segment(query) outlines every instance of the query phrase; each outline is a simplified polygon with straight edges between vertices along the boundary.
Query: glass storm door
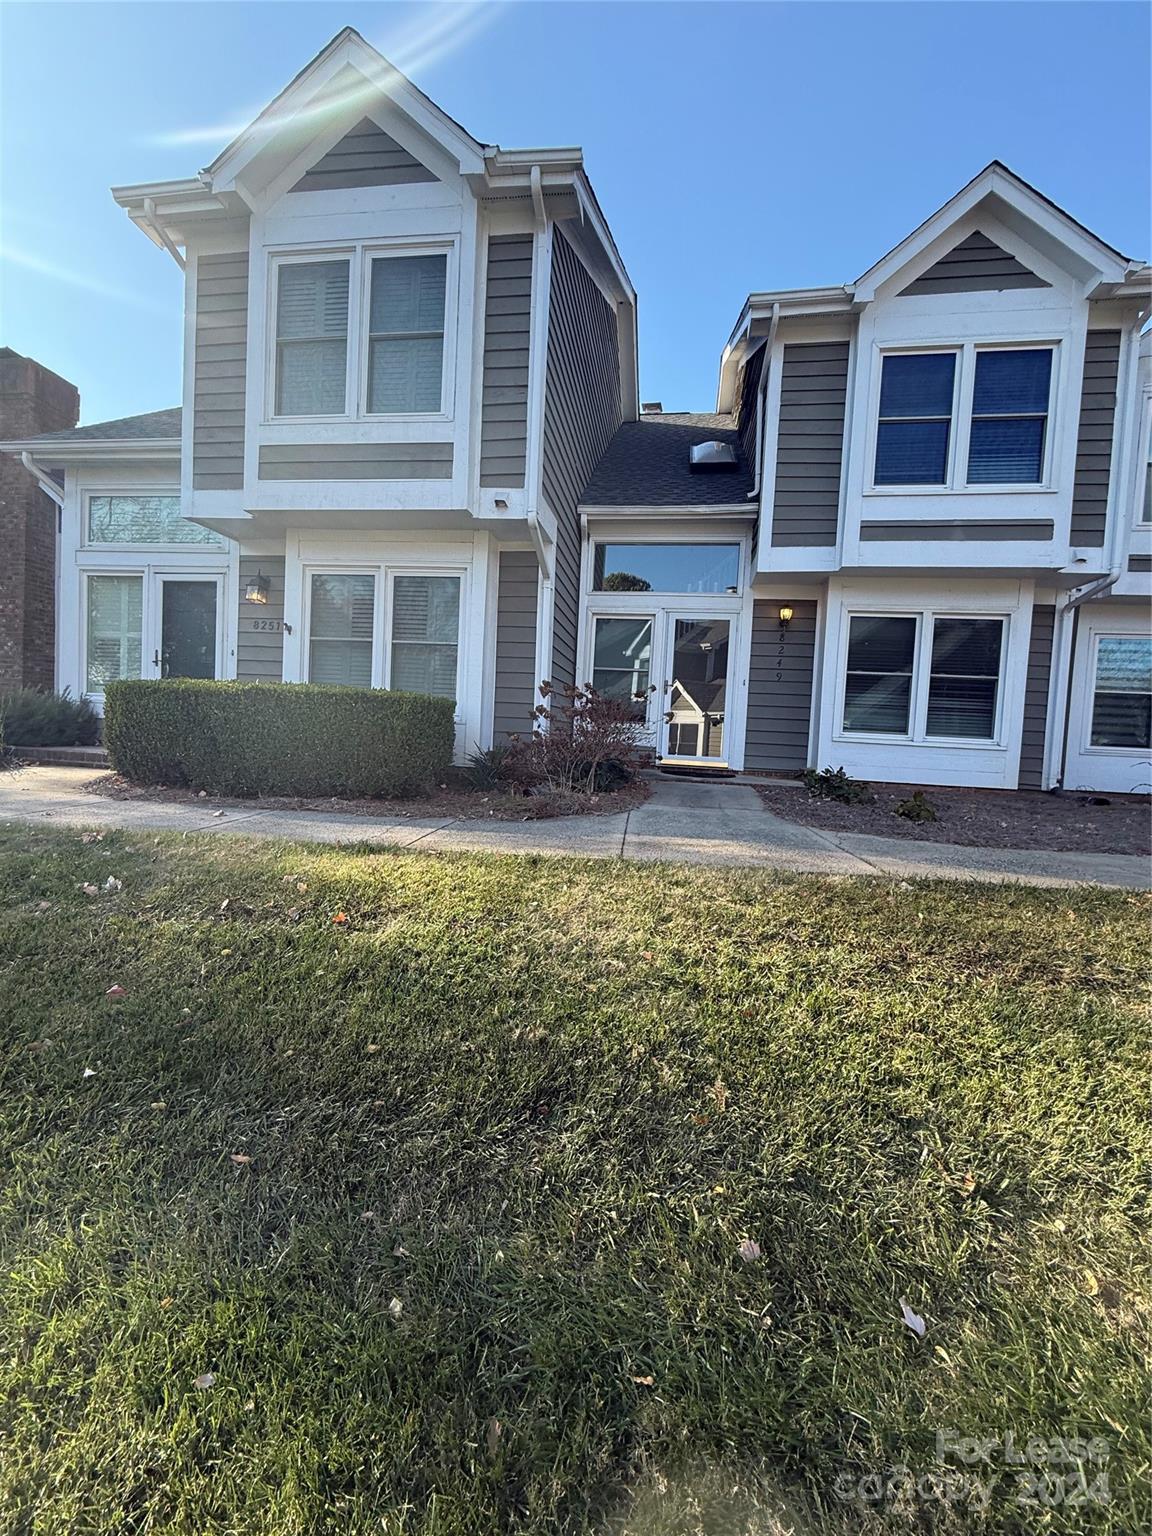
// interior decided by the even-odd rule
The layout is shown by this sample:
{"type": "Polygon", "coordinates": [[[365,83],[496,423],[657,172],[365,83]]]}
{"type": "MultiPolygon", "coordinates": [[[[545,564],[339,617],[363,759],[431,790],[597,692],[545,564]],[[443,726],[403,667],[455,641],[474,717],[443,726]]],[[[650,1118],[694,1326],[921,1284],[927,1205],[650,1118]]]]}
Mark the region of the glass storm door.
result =
{"type": "Polygon", "coordinates": [[[159,639],[152,658],[157,675],[163,678],[214,679],[217,675],[217,619],[219,584],[215,578],[166,578],[159,579],[159,639]]]}
{"type": "Polygon", "coordinates": [[[670,614],[669,659],[664,687],[661,751],[664,758],[725,762],[730,622],[727,618],[682,618],[670,614]]]}

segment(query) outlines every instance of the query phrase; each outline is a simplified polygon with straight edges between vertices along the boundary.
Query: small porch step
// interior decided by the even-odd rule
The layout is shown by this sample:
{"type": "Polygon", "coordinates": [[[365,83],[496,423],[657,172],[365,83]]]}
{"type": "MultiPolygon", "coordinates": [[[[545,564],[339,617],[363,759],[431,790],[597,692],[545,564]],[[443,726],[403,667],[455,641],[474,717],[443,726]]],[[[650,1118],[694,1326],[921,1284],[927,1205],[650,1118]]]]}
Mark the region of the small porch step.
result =
{"type": "Polygon", "coordinates": [[[101,746],[73,746],[21,746],[8,749],[8,755],[20,762],[36,764],[89,767],[95,770],[110,768],[110,762],[106,750],[101,746]]]}
{"type": "Polygon", "coordinates": [[[713,759],[657,759],[655,765],[658,771],[666,775],[704,780],[715,780],[733,778],[737,776],[736,771],[730,768],[727,763],[713,759]]]}

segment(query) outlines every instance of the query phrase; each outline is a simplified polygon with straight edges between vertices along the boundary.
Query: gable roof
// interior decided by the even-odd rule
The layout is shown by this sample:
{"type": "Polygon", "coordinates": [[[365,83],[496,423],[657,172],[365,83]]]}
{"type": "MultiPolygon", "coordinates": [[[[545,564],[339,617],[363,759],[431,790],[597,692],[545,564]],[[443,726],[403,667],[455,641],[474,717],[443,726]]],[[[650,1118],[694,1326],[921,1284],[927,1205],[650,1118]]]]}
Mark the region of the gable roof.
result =
{"type": "Polygon", "coordinates": [[[45,465],[80,463],[90,457],[105,460],[127,459],[142,462],[166,462],[179,459],[182,415],[181,407],[167,409],[1,443],[0,450],[11,453],[28,453],[45,465]]]}
{"type": "Polygon", "coordinates": [[[59,442],[81,442],[170,440],[180,438],[182,411],[180,407],[167,409],[40,435],[29,441],[46,443],[59,442]]]}
{"type": "Polygon", "coordinates": [[[604,508],[737,507],[743,512],[754,510],[748,500],[753,488],[753,474],[740,452],[740,446],[733,416],[705,413],[651,413],[619,426],[581,496],[581,506],[604,508]],[[731,443],[737,454],[737,468],[731,471],[693,472],[689,455],[691,447],[709,441],[731,443]]]}

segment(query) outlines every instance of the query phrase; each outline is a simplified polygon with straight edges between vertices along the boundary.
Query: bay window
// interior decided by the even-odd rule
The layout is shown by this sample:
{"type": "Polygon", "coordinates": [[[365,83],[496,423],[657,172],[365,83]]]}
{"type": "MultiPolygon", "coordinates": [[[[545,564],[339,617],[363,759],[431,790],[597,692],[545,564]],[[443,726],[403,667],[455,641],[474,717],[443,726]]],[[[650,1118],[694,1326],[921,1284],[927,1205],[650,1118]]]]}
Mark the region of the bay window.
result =
{"type": "Polygon", "coordinates": [[[1137,635],[1099,635],[1097,645],[1090,742],[1092,746],[1148,751],[1152,747],[1152,637],[1137,635]]]}
{"type": "Polygon", "coordinates": [[[86,594],[87,599],[85,692],[102,694],[108,682],[124,679],[139,679],[141,675],[143,612],[143,576],[122,574],[88,575],[86,594]]]}
{"type": "Polygon", "coordinates": [[[315,260],[277,259],[273,270],[275,297],[275,351],[270,395],[277,418],[329,416],[356,419],[371,417],[438,414],[444,411],[449,255],[445,250],[414,253],[357,248],[349,253],[315,260]]]}
{"type": "Polygon", "coordinates": [[[949,741],[994,742],[997,736],[1005,635],[1005,619],[928,614],[911,615],[852,614],[849,621],[841,726],[843,733],[891,736],[915,742],[949,741]]]}
{"type": "Polygon", "coordinates": [[[1040,486],[1045,481],[1054,350],[1051,346],[994,347],[968,344],[934,351],[887,353],[882,359],[873,476],[874,488],[1040,486]]]}

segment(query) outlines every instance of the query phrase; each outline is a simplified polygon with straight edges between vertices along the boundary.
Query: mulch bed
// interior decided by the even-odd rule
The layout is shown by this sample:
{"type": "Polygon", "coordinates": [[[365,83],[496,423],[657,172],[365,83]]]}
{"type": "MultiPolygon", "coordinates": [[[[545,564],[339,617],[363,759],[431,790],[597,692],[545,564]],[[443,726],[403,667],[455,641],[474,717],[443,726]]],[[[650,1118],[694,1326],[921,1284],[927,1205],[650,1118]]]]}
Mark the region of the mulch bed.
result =
{"type": "Polygon", "coordinates": [[[394,818],[489,819],[504,821],[530,821],[577,815],[603,815],[627,812],[647,800],[650,788],[642,779],[615,792],[590,796],[543,793],[524,794],[501,791],[479,791],[448,785],[422,797],[403,799],[357,799],[290,797],[235,797],[204,794],[190,789],[158,785],[141,787],[111,772],[85,786],[87,792],[114,799],[195,805],[215,809],[298,811],[394,818]]]}
{"type": "Polygon", "coordinates": [[[874,804],[850,806],[836,801],[810,798],[802,787],[764,781],[756,787],[767,808],[787,821],[833,831],[979,847],[1096,853],[1149,854],[1152,850],[1152,807],[1146,797],[1038,793],[873,784],[874,804]],[[936,822],[911,822],[895,814],[895,806],[909,798],[918,787],[939,813],[936,822]]]}

